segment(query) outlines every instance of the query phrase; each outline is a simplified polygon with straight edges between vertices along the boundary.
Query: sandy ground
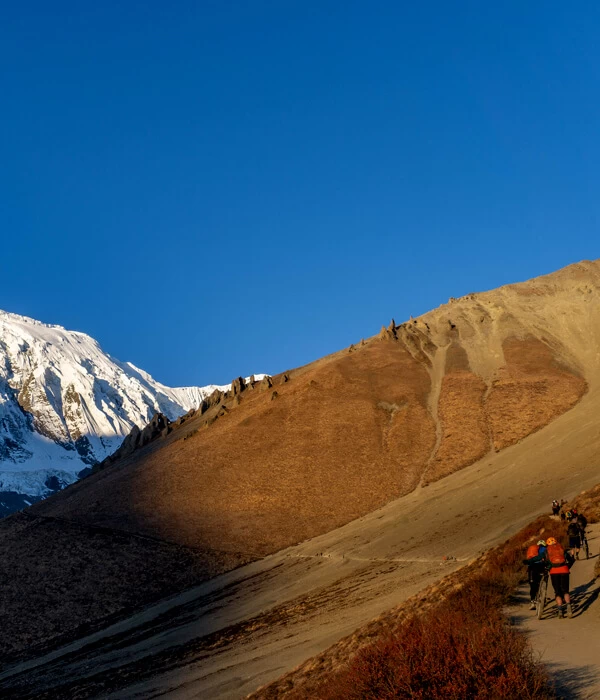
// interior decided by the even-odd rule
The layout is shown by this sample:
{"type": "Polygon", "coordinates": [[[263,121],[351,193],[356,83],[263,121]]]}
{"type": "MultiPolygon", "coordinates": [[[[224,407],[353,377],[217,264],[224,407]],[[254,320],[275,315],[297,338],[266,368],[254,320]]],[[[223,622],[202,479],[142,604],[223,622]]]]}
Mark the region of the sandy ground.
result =
{"type": "MultiPolygon", "coordinates": [[[[6,669],[0,676],[0,689],[5,697],[39,698],[69,697],[154,698],[240,698],[280,676],[385,610],[397,604],[524,526],[537,514],[548,511],[552,498],[568,498],[600,481],[600,427],[596,422],[600,400],[591,391],[575,409],[524,441],[434,484],[423,488],[341,528],[241,568],[152,607],[124,621],[42,657],[6,669]],[[443,564],[443,555],[457,558],[443,564]]],[[[591,547],[598,551],[597,530],[591,547]]],[[[572,625],[585,623],[589,613],[572,625]]]]}
{"type": "MultiPolygon", "coordinates": [[[[573,619],[558,619],[554,600],[546,606],[542,620],[537,620],[535,612],[528,609],[529,587],[525,586],[519,592],[523,603],[510,610],[510,615],[527,634],[533,647],[549,670],[561,697],[582,700],[592,700],[600,698],[600,603],[598,599],[600,592],[600,580],[595,580],[593,572],[600,548],[600,524],[589,527],[590,559],[577,561],[572,568],[570,584],[574,613],[573,619]]],[[[550,584],[549,595],[553,594],[550,584]]]]}

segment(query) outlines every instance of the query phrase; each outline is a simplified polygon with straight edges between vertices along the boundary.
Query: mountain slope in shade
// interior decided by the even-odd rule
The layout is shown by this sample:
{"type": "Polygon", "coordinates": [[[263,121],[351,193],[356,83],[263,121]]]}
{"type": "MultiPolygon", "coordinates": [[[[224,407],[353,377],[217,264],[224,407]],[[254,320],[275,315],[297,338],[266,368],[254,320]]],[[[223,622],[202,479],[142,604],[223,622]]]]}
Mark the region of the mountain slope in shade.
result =
{"type": "Polygon", "coordinates": [[[134,426],[143,427],[157,411],[172,420],[198,406],[204,398],[221,386],[167,388],[130,363],[122,363],[103,352],[97,342],[86,334],[66,330],[59,326],[45,324],[29,318],[0,311],[0,489],[4,512],[19,507],[75,481],[81,470],[97,463],[113,452],[134,426]]]}

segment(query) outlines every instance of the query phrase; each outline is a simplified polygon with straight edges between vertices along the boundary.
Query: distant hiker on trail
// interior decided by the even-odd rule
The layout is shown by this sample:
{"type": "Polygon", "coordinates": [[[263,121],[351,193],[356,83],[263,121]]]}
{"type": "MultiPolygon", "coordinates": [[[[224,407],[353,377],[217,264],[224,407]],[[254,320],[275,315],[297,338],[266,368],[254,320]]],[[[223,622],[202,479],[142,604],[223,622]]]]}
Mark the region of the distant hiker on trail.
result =
{"type": "Polygon", "coordinates": [[[580,526],[577,520],[573,518],[570,522],[567,529],[567,533],[569,540],[569,548],[575,551],[575,558],[578,559],[581,545],[581,533],[580,526]]]}
{"type": "Polygon", "coordinates": [[[526,559],[522,562],[528,566],[528,580],[530,588],[530,610],[536,610],[536,603],[535,603],[540,583],[546,565],[544,556],[546,551],[546,541],[540,539],[537,544],[529,546],[526,553],[526,559]]]}
{"type": "Polygon", "coordinates": [[[546,561],[550,568],[550,575],[556,598],[559,618],[564,618],[563,599],[566,604],[567,610],[567,615],[570,619],[573,615],[569,591],[570,569],[575,561],[574,557],[561,546],[554,537],[549,537],[546,541],[547,548],[544,556],[546,561]]]}
{"type": "Polygon", "coordinates": [[[557,515],[559,514],[560,508],[561,507],[559,502],[555,499],[552,503],[552,514],[556,516],[557,515]]]}

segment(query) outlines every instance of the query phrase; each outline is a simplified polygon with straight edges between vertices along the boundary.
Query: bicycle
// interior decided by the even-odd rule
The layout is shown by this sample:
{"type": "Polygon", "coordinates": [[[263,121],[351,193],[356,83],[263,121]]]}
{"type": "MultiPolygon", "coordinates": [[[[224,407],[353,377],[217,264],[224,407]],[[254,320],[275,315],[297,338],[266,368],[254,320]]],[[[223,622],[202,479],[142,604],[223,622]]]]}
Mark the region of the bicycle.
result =
{"type": "Polygon", "coordinates": [[[589,547],[587,537],[585,531],[581,531],[581,548],[584,552],[585,550],[586,559],[589,559],[589,547]]]}
{"type": "Polygon", "coordinates": [[[546,598],[549,576],[549,572],[545,568],[542,576],[538,590],[535,601],[536,607],[536,611],[537,619],[541,620],[546,603],[547,598],[546,598]]]}

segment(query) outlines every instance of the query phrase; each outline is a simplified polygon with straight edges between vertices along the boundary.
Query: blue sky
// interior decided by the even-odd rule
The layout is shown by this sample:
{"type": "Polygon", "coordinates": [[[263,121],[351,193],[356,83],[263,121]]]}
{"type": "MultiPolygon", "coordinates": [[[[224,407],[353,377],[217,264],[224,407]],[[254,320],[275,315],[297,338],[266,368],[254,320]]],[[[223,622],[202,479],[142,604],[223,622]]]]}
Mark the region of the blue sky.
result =
{"type": "Polygon", "coordinates": [[[600,8],[594,3],[366,2],[255,1],[251,2],[6,3],[0,25],[0,235],[0,308],[91,333],[111,355],[133,362],[169,385],[223,383],[240,374],[280,371],[309,361],[377,332],[382,324],[424,312],[454,297],[549,272],[572,262],[599,257],[600,8]]]}

